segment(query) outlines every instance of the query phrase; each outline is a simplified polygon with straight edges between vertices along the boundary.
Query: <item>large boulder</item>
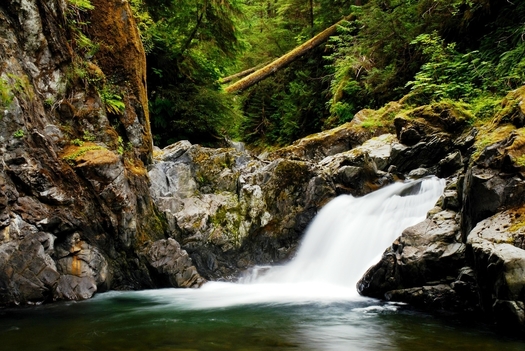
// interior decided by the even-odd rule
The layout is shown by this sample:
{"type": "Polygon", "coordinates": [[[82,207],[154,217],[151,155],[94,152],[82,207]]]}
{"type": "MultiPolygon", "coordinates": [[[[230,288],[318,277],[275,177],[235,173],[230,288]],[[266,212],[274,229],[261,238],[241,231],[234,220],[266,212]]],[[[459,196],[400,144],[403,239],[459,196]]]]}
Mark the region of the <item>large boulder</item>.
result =
{"type": "Polygon", "coordinates": [[[524,223],[525,207],[520,207],[499,213],[478,223],[467,237],[467,243],[480,288],[481,301],[485,312],[494,319],[498,326],[504,329],[525,331],[525,228],[524,223]]]}
{"type": "Polygon", "coordinates": [[[186,251],[182,250],[178,242],[171,238],[157,241],[145,247],[144,252],[152,267],[157,270],[158,274],[164,277],[166,286],[185,288],[199,288],[205,281],[199,274],[194,266],[186,251]]]}
{"type": "Polygon", "coordinates": [[[459,312],[472,312],[478,310],[475,286],[475,280],[471,269],[465,266],[465,253],[466,245],[462,243],[459,222],[459,215],[452,211],[435,208],[428,219],[414,226],[405,229],[400,237],[385,252],[379,263],[369,269],[357,285],[358,291],[364,295],[395,301],[406,302],[421,308],[433,310],[443,310],[459,312]]]}

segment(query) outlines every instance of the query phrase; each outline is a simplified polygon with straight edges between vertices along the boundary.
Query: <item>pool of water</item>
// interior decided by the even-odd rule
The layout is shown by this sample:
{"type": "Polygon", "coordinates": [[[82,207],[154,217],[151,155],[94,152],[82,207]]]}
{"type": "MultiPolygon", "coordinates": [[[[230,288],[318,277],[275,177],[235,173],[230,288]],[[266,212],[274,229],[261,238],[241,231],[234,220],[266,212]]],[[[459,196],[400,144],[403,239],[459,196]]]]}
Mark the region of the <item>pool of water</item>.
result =
{"type": "Polygon", "coordinates": [[[169,289],[133,292],[111,292],[97,295],[94,299],[81,302],[58,303],[49,305],[0,310],[0,329],[1,351],[48,350],[149,350],[252,350],[447,350],[508,351],[525,349],[525,342],[496,335],[483,326],[467,326],[457,321],[435,317],[411,310],[404,306],[354,296],[342,300],[336,292],[335,297],[311,301],[306,295],[295,299],[275,296],[243,303],[242,297],[251,291],[237,288],[235,284],[212,284],[210,289],[198,290],[169,289]],[[226,295],[231,297],[225,302],[226,295]]]}

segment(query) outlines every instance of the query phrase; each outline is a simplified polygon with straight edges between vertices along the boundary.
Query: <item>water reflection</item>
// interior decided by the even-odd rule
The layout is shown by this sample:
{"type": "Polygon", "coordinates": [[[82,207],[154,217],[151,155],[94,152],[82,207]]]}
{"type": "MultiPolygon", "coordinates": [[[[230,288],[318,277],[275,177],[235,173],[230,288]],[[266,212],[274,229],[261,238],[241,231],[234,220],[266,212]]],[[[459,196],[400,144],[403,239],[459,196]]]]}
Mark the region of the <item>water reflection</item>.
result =
{"type": "Polygon", "coordinates": [[[190,307],[194,302],[186,291],[169,289],[144,292],[115,292],[103,294],[92,300],[73,304],[59,304],[11,310],[1,310],[0,315],[0,337],[2,341],[2,350],[153,350],[249,350],[253,351],[266,350],[435,350],[524,350],[525,343],[499,337],[483,329],[466,327],[452,321],[447,321],[412,311],[403,306],[390,304],[368,299],[316,302],[299,301],[284,303],[270,302],[196,309],[190,307]]]}

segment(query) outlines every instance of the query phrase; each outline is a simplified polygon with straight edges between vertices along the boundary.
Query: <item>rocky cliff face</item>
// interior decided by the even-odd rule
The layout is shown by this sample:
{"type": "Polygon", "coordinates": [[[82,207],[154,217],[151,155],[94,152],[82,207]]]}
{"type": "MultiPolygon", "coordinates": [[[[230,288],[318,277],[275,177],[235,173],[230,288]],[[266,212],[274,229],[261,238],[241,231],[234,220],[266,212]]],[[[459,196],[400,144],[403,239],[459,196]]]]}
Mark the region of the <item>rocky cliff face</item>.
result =
{"type": "Polygon", "coordinates": [[[94,1],[95,9],[85,13],[61,0],[10,0],[0,5],[0,223],[0,305],[36,303],[52,300],[89,298],[94,292],[109,289],[133,289],[168,285],[193,286],[202,283],[185,252],[176,245],[165,240],[165,223],[156,211],[148,191],[148,182],[144,163],[151,161],[151,143],[144,80],[145,64],[144,55],[128,4],[120,1],[94,1]],[[92,26],[84,33],[99,50],[88,53],[78,47],[78,28],[71,27],[78,16],[88,16],[92,26]],[[117,110],[111,109],[102,92],[110,90],[122,103],[117,110]],[[117,54],[109,55],[108,49],[119,48],[117,54]],[[180,256],[175,265],[171,253],[180,256]]]}
{"type": "MultiPolygon", "coordinates": [[[[406,230],[385,252],[380,262],[369,269],[358,285],[358,290],[364,295],[409,303],[424,309],[460,313],[494,322],[505,331],[525,331],[525,277],[523,271],[525,256],[521,215],[524,202],[523,153],[523,103],[525,96],[523,88],[509,94],[500,113],[494,117],[492,123],[482,126],[479,131],[475,128],[459,128],[464,131],[461,136],[441,144],[434,152],[438,153],[448,149],[451,153],[439,162],[430,162],[431,168],[441,167],[437,174],[447,176],[448,186],[442,198],[425,221],[406,230]]],[[[399,140],[403,140],[403,134],[414,128],[420,135],[420,121],[405,120],[397,123],[399,140]]],[[[432,132],[431,138],[443,138],[444,134],[432,132]]],[[[423,158],[416,158],[413,162],[424,162],[423,158]]]]}

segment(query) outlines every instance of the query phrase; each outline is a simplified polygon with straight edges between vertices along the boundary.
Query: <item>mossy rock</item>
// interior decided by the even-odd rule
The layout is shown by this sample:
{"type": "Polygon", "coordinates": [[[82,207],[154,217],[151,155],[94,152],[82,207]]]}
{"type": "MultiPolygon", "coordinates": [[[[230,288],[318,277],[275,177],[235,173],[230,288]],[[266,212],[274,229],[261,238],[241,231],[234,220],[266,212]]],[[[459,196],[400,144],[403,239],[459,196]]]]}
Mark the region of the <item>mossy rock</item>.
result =
{"type": "MultiPolygon", "coordinates": [[[[405,117],[410,120],[418,121],[427,125],[433,129],[437,129],[449,133],[457,134],[460,133],[474,121],[474,117],[465,104],[448,100],[444,100],[431,104],[417,107],[401,114],[402,117],[405,117]]],[[[429,134],[433,130],[429,130],[426,134],[429,134]]]]}
{"type": "Polygon", "coordinates": [[[519,128],[523,127],[525,124],[525,86],[524,86],[512,91],[503,99],[502,103],[502,107],[499,113],[495,117],[493,123],[498,125],[502,124],[511,123],[515,126],[519,128]]]}
{"type": "Polygon", "coordinates": [[[373,134],[373,136],[377,136],[380,134],[392,133],[394,130],[394,120],[397,115],[403,111],[403,105],[398,102],[391,102],[377,110],[370,110],[366,109],[358,112],[354,117],[351,124],[359,126],[373,134]]]}
{"type": "Polygon", "coordinates": [[[308,165],[306,162],[302,161],[283,160],[278,163],[275,169],[275,178],[280,189],[293,185],[303,185],[306,180],[310,177],[310,173],[308,165]]]}
{"type": "Polygon", "coordinates": [[[117,155],[104,147],[92,142],[86,142],[81,145],[68,145],[64,150],[61,156],[63,160],[78,167],[87,166],[92,166],[110,164],[116,163],[119,159],[117,155]]]}

